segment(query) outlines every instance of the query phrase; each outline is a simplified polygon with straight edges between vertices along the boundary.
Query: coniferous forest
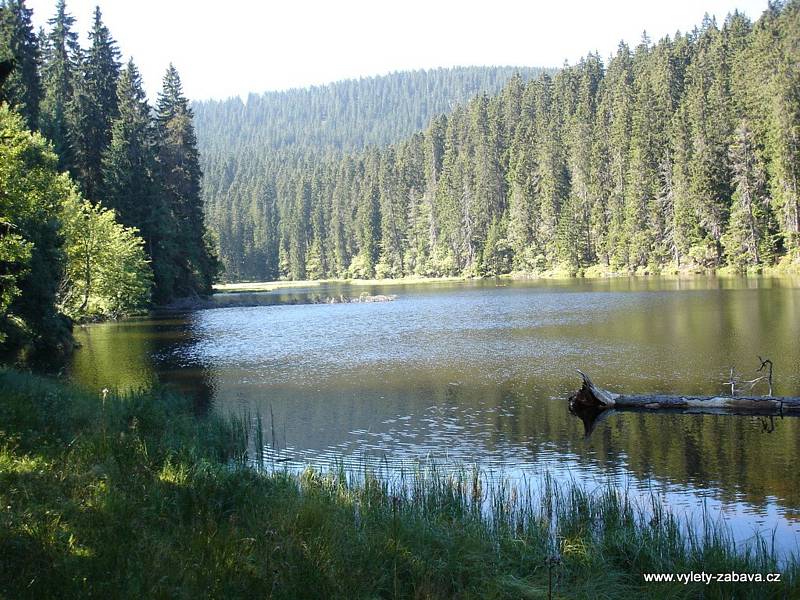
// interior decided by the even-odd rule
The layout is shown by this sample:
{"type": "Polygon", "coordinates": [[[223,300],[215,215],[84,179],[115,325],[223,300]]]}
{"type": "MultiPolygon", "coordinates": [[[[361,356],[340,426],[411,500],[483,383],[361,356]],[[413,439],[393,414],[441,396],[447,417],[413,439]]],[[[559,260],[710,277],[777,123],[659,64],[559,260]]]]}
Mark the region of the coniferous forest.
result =
{"type": "Polygon", "coordinates": [[[218,270],[217,259],[205,227],[200,190],[201,175],[192,114],[175,67],[168,67],[155,107],[148,103],[137,68],[132,59],[123,65],[117,45],[96,8],[87,48],[82,48],[64,0],[59,0],[47,32],[33,33],[32,13],[23,0],[0,1],[0,59],[4,67],[0,98],[0,127],[3,135],[0,187],[0,223],[4,230],[0,245],[0,276],[2,280],[0,341],[12,347],[31,342],[41,346],[69,346],[69,320],[127,315],[181,297],[208,293],[218,270]]]}
{"type": "MultiPolygon", "coordinates": [[[[800,598],[800,370],[800,0],[772,0],[757,19],[737,12],[662,39],[622,42],[606,57],[594,52],[561,67],[460,67],[412,71],[224,100],[189,101],[193,89],[242,89],[263,69],[273,87],[335,68],[356,72],[421,56],[471,60],[473,47],[497,57],[566,52],[627,27],[628,16],[664,24],[660,10],[604,6],[586,41],[578,32],[595,8],[591,0],[563,3],[561,19],[511,0],[472,11],[453,0],[451,6],[310,2],[293,12],[275,3],[162,2],[157,12],[119,1],[104,17],[99,7],[82,33],[64,0],[52,0],[47,22],[20,0],[0,0],[0,598],[442,598],[733,598],[748,600],[800,598]],[[201,75],[181,80],[167,47],[201,75]],[[147,87],[152,62],[165,72],[157,88],[147,87]],[[135,46],[142,70],[121,51],[135,46]]],[[[694,9],[688,1],[668,8],[674,23],[694,9]]]]}
{"type": "MultiPolygon", "coordinates": [[[[367,130],[357,111],[374,112],[392,95],[381,96],[375,106],[348,103],[356,83],[307,92],[307,103],[291,119],[288,110],[298,94],[196,105],[206,176],[204,191],[209,223],[219,236],[220,254],[228,279],[493,275],[515,272],[654,272],[727,268],[739,271],[755,270],[798,258],[800,246],[800,2],[773,3],[755,23],[737,12],[720,24],[707,17],[696,29],[654,42],[645,35],[634,48],[623,42],[607,62],[595,53],[554,73],[514,75],[495,96],[485,92],[434,117],[423,131],[398,140],[402,127],[367,130]],[[281,127],[260,126],[269,117],[281,127]],[[324,127],[328,116],[337,127],[324,127]]],[[[411,75],[397,92],[425,94],[411,75]]],[[[419,122],[419,113],[400,115],[405,127],[419,122]]]]}
{"type": "MultiPolygon", "coordinates": [[[[19,148],[35,147],[48,173],[68,172],[48,218],[22,219],[19,207],[3,207],[5,225],[3,271],[4,332],[34,338],[38,320],[125,314],[149,305],[208,292],[222,262],[226,280],[425,276],[704,270],[726,267],[741,272],[793,261],[800,252],[800,77],[798,73],[799,2],[775,3],[755,22],[736,12],[720,25],[708,17],[691,32],[653,42],[645,35],[635,49],[622,42],[607,62],[595,53],[561,69],[465,68],[401,73],[314,88],[188,105],[177,71],[170,65],[155,105],[150,106],[134,61],[124,63],[98,8],[86,48],[82,48],[66,5],[60,0],[46,32],[35,33],[24,0],[5,0],[0,13],[0,59],[13,66],[2,88],[5,126],[16,134],[33,133],[19,148]],[[30,311],[32,294],[52,309],[30,311]],[[111,274],[107,265],[129,265],[111,274]]],[[[31,160],[29,152],[18,152],[18,160],[31,160]]]]}

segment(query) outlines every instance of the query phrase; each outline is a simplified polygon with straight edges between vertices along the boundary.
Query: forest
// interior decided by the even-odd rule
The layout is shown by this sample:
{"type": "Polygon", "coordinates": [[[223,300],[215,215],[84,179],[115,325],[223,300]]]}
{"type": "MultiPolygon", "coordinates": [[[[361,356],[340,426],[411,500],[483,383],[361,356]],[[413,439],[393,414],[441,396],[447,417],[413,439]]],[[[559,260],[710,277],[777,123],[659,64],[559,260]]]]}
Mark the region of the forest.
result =
{"type": "Polygon", "coordinates": [[[178,73],[172,65],[167,69],[155,107],[148,103],[137,68],[132,59],[122,66],[119,51],[97,7],[87,48],[82,48],[64,0],[59,0],[47,32],[33,32],[32,13],[23,0],[0,1],[0,61],[4,66],[0,92],[0,130],[3,140],[0,150],[0,277],[0,344],[12,349],[23,345],[69,348],[71,321],[124,316],[182,297],[208,293],[219,269],[215,251],[205,225],[200,191],[201,175],[192,113],[178,73]]]}
{"type": "Polygon", "coordinates": [[[800,47],[800,3],[773,3],[755,23],[735,12],[720,25],[708,17],[692,31],[653,42],[645,34],[634,48],[623,42],[606,62],[596,53],[562,69],[477,67],[416,71],[221,101],[188,102],[176,69],[169,65],[155,106],[150,106],[134,61],[122,64],[117,46],[97,8],[87,47],[82,49],[65,3],[60,0],[46,32],[35,33],[24,0],[0,2],[0,59],[12,67],[2,87],[4,135],[15,144],[5,144],[2,258],[2,337],[23,340],[69,327],[66,320],[118,316],[209,291],[222,266],[225,280],[470,276],[684,272],[726,269],[743,273],[794,264],[800,255],[800,47]],[[50,203],[33,202],[44,193],[50,203]],[[30,176],[35,164],[43,176],[30,176]]]}
{"type": "Polygon", "coordinates": [[[235,158],[245,148],[261,152],[293,146],[353,150],[372,145],[383,146],[400,140],[424,129],[433,117],[446,113],[480,93],[497,94],[512,76],[519,75],[527,81],[558,70],[536,67],[454,67],[391,73],[387,75],[340,81],[322,86],[249,94],[244,101],[240,98],[198,101],[192,103],[204,167],[228,158],[235,158]]]}
{"type": "MultiPolygon", "coordinates": [[[[195,51],[203,43],[248,77],[282,59],[265,42],[278,26],[316,52],[327,49],[304,18],[269,21],[247,56],[231,43],[240,23],[282,14],[271,3],[207,4],[185,0],[172,15],[119,1],[120,13],[94,11],[88,32],[79,32],[64,0],[37,32],[27,0],[0,0],[0,598],[637,598],[800,598],[800,497],[798,393],[800,274],[800,0],[776,1],[755,20],[736,12],[719,22],[708,16],[692,31],[620,46],[607,58],[594,53],[563,67],[463,67],[412,71],[224,100],[189,100],[177,68],[165,58],[160,90],[149,97],[138,64],[124,56],[105,22],[128,26],[161,61],[167,41],[188,50],[210,83],[217,74],[195,51]],[[137,32],[133,15],[167,28],[169,37],[137,32]],[[730,277],[638,277],[634,274],[736,273],[730,277]],[[573,367],[595,376],[606,388],[580,383],[573,367]],[[201,35],[204,8],[209,11],[213,35],[201,35]]],[[[486,5],[473,26],[425,13],[438,34],[408,42],[484,41],[489,11],[526,28],[537,23],[575,39],[574,20],[542,19],[540,7],[486,5]]],[[[358,35],[385,31],[385,13],[359,8],[358,35]]],[[[346,3],[338,3],[323,27],[339,39],[352,20],[346,3]]],[[[597,29],[621,26],[612,10],[597,29]]]]}
{"type": "MultiPolygon", "coordinates": [[[[205,169],[204,197],[209,223],[219,237],[220,257],[228,280],[355,278],[422,276],[494,276],[508,273],[541,274],[700,272],[724,268],[740,273],[796,264],[800,246],[800,2],[773,3],[755,23],[740,13],[730,14],[721,25],[707,16],[696,29],[654,42],[645,34],[635,48],[623,42],[607,62],[595,53],[556,72],[524,73],[511,77],[496,95],[487,90],[433,118],[424,130],[381,145],[402,130],[398,127],[364,132],[355,113],[364,104],[346,102],[355,84],[307,92],[305,109],[289,120],[293,95],[199,104],[198,136],[205,169]],[[259,125],[269,117],[282,126],[280,131],[259,125]],[[338,125],[325,128],[326,114],[338,125]]],[[[398,122],[419,123],[417,113],[395,117],[398,122]]],[[[421,88],[408,79],[402,93],[414,93],[421,88]]]]}

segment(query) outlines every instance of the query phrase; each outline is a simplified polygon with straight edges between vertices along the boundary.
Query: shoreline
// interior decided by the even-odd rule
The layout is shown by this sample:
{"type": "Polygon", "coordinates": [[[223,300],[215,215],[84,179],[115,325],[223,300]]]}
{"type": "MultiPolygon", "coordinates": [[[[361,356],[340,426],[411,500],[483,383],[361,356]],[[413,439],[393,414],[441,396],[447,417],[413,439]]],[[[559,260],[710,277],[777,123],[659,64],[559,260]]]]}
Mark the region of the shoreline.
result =
{"type": "MultiPolygon", "coordinates": [[[[97,324],[179,314],[193,311],[220,308],[262,306],[262,302],[246,301],[233,301],[223,304],[214,301],[214,296],[231,296],[281,291],[304,290],[311,288],[319,288],[321,292],[324,286],[344,286],[356,288],[448,284],[464,284],[496,281],[501,288],[511,282],[617,281],[626,279],[634,281],[695,281],[713,279],[724,281],[744,279],[748,280],[773,279],[800,283],[800,270],[774,268],[760,273],[741,273],[724,270],[713,272],[679,271],[653,274],[604,271],[592,271],[577,275],[571,275],[562,271],[549,271],[537,273],[515,272],[498,276],[472,277],[407,277],[391,279],[356,279],[334,278],[315,280],[284,280],[257,282],[243,282],[215,284],[210,295],[179,298],[168,304],[152,306],[149,310],[130,315],[95,317],[74,321],[75,326],[88,326],[97,324]]],[[[357,302],[357,296],[339,299],[340,293],[313,300],[292,302],[287,304],[332,304],[357,302]]]]}
{"type": "Polygon", "coordinates": [[[212,597],[304,597],[311,588],[324,597],[411,597],[511,597],[606,597],[610,599],[691,597],[786,598],[798,590],[800,563],[796,555],[781,557],[762,538],[742,547],[734,543],[724,523],[684,532],[680,518],[654,495],[649,513],[621,490],[556,483],[544,473],[529,495],[517,489],[484,490],[479,473],[468,469],[456,477],[434,471],[408,475],[409,493],[369,473],[307,469],[298,475],[264,468],[258,462],[262,423],[247,415],[227,419],[213,413],[199,416],[187,398],[160,389],[123,394],[87,391],[47,378],[0,368],[0,423],[0,496],[5,516],[0,521],[0,550],[8,561],[0,571],[0,595],[20,598],[109,596],[212,597]],[[710,583],[645,581],[644,573],[782,573],[780,583],[721,580],[710,583]]]}
{"type": "Polygon", "coordinates": [[[713,279],[727,280],[738,279],[761,279],[800,280],[800,265],[795,268],[771,268],[758,273],[742,273],[723,269],[716,271],[701,272],[689,270],[679,271],[666,271],[659,273],[637,273],[606,271],[590,271],[577,275],[572,275],[564,271],[547,271],[536,273],[514,272],[497,276],[469,277],[448,276],[444,277],[414,277],[371,279],[331,278],[315,280],[284,280],[253,282],[234,282],[214,285],[212,295],[223,294],[252,293],[319,287],[327,285],[345,285],[355,287],[395,286],[446,283],[465,283],[487,281],[533,281],[616,280],[628,279],[637,280],[690,280],[713,279]]]}

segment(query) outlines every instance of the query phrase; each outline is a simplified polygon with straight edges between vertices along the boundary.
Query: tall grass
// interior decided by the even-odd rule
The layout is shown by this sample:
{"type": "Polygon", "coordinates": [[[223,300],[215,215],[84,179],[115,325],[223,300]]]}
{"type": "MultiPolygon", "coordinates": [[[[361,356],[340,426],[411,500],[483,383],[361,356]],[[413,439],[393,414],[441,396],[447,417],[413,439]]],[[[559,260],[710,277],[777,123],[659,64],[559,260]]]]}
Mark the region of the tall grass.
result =
{"type": "Polygon", "coordinates": [[[434,465],[383,478],[365,466],[360,471],[340,465],[326,472],[310,469],[292,475],[264,458],[264,424],[257,417],[197,419],[188,400],[161,390],[100,397],[26,374],[2,370],[0,380],[0,596],[12,598],[86,597],[467,598],[785,598],[798,596],[798,560],[789,556],[782,564],[767,541],[738,549],[725,529],[709,520],[704,527],[689,530],[653,498],[653,506],[641,507],[620,490],[559,484],[547,475],[531,486],[491,485],[479,470],[442,471],[434,465]],[[781,584],[645,584],[644,572],[692,572],[783,573],[781,584]]]}

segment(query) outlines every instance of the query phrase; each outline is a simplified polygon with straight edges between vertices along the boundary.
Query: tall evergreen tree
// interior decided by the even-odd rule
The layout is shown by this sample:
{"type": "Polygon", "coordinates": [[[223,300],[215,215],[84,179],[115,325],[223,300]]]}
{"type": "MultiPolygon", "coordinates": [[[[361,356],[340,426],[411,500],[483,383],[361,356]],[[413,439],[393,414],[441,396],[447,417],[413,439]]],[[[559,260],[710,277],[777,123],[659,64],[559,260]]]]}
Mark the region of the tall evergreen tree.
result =
{"type": "Polygon", "coordinates": [[[159,176],[159,182],[163,189],[163,200],[172,217],[172,221],[177,228],[173,236],[175,251],[173,258],[175,262],[176,274],[173,291],[179,295],[209,293],[217,271],[216,259],[211,250],[205,226],[201,195],[201,174],[192,111],[183,92],[180,76],[171,63],[163,80],[163,88],[158,98],[156,114],[159,176]]]}
{"type": "Polygon", "coordinates": [[[65,0],[57,0],[56,13],[48,22],[51,26],[51,30],[45,41],[42,75],[44,93],[40,113],[40,127],[43,134],[51,141],[58,156],[60,169],[73,171],[75,164],[72,134],[75,130],[73,119],[73,98],[76,69],[80,61],[81,51],[79,46],[77,33],[72,30],[75,20],[66,10],[65,0]]]}
{"type": "Polygon", "coordinates": [[[176,225],[155,178],[157,166],[156,132],[151,120],[151,111],[143,89],[141,77],[137,68],[131,59],[121,73],[117,87],[118,117],[112,122],[112,139],[103,157],[104,182],[102,196],[124,225],[138,228],[145,242],[145,249],[151,261],[155,282],[154,299],[158,302],[166,302],[173,298],[176,292],[176,281],[179,276],[175,262],[175,239],[176,225]]]}
{"type": "Polygon", "coordinates": [[[40,55],[39,42],[33,30],[31,20],[32,10],[26,7],[24,0],[3,0],[0,4],[0,60],[14,60],[14,69],[4,83],[0,98],[24,116],[28,129],[36,129],[39,124],[39,111],[42,92],[39,71],[40,55]]]}
{"type": "Polygon", "coordinates": [[[724,49],[724,38],[713,19],[706,16],[697,43],[696,52],[687,71],[686,107],[690,127],[693,158],[690,167],[690,195],[703,231],[703,239],[693,249],[693,258],[704,267],[718,267],[722,258],[721,238],[728,216],[730,192],[730,174],[728,160],[728,143],[732,133],[728,73],[728,66],[724,49]]]}
{"type": "Polygon", "coordinates": [[[774,254],[774,233],[771,226],[774,221],[766,192],[766,173],[756,145],[752,129],[746,120],[742,120],[736,130],[734,141],[730,150],[730,158],[734,175],[733,180],[735,187],[729,225],[722,239],[724,244],[729,264],[740,271],[746,271],[748,267],[755,266],[770,262],[774,254]]]}
{"type": "Polygon", "coordinates": [[[111,141],[111,122],[117,117],[117,88],[120,66],[119,61],[120,53],[107,27],[103,24],[100,10],[98,6],[95,10],[93,25],[89,34],[90,46],[83,56],[74,84],[72,143],[74,148],[75,174],[85,196],[95,202],[100,201],[99,194],[102,184],[102,156],[111,141]]]}

